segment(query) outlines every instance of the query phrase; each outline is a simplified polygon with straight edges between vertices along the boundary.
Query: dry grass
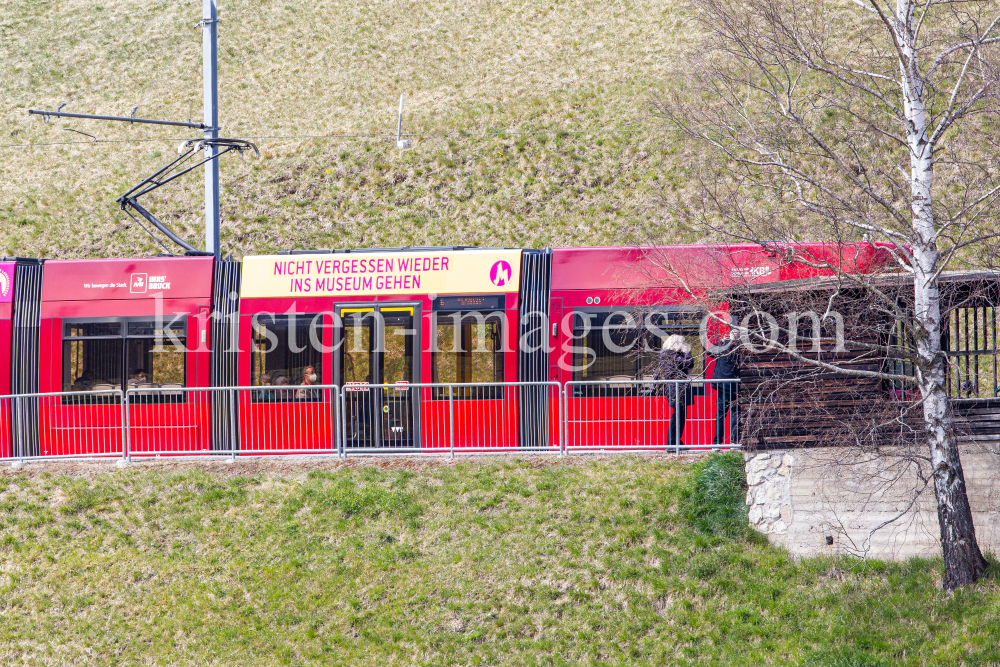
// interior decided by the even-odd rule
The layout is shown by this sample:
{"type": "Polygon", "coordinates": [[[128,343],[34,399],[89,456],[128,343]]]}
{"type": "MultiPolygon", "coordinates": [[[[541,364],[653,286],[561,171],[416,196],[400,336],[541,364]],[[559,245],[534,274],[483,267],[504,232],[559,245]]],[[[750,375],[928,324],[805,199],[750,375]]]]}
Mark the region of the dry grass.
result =
{"type": "MultiPolygon", "coordinates": [[[[521,2],[267,2],[221,2],[220,77],[224,134],[231,136],[325,135],[394,132],[398,94],[407,93],[406,129],[411,132],[655,128],[648,102],[666,84],[668,70],[691,41],[676,0],[521,2]]],[[[464,243],[523,245],[609,243],[618,240],[624,223],[662,224],[666,214],[658,195],[684,185],[683,156],[667,134],[417,138],[412,149],[400,155],[387,139],[260,140],[262,159],[223,158],[225,248],[237,255],[280,248],[464,243]]],[[[0,6],[0,39],[3,145],[88,140],[63,128],[71,127],[105,138],[170,138],[156,142],[1,149],[0,254],[63,256],[125,255],[155,251],[155,245],[114,206],[114,198],[169,159],[186,132],[76,121],[47,126],[26,108],[54,108],[65,101],[72,111],[128,115],[141,100],[140,116],[196,120],[201,107],[199,3],[114,2],[16,2],[0,6]]],[[[200,174],[150,199],[151,209],[197,243],[202,235],[200,174]]]]}

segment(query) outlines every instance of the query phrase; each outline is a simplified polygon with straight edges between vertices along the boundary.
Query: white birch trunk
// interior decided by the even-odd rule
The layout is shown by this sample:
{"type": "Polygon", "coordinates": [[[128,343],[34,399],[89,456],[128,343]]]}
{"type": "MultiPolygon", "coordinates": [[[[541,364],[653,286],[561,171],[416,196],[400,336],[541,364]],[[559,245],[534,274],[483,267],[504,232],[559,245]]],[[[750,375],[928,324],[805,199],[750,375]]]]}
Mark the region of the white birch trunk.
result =
{"type": "Polygon", "coordinates": [[[946,390],[947,360],[941,346],[942,324],[939,287],[936,275],[940,259],[936,241],[936,228],[933,210],[933,187],[934,155],[930,140],[923,84],[917,63],[914,39],[915,27],[911,4],[906,0],[897,0],[897,40],[901,51],[901,81],[907,125],[907,141],[910,152],[910,171],[914,284],[914,300],[916,327],[917,368],[923,406],[924,422],[932,466],[945,569],[944,588],[949,589],[976,581],[984,572],[987,564],[978,547],[954,430],[953,414],[946,390]]]}

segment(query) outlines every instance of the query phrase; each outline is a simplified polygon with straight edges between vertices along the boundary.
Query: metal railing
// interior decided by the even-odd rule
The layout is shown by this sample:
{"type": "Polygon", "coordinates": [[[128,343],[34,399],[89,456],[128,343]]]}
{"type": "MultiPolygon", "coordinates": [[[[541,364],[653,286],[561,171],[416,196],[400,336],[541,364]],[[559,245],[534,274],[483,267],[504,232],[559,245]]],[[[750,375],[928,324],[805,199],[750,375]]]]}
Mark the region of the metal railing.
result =
{"type": "Polygon", "coordinates": [[[567,452],[606,451],[639,451],[648,450],[676,452],[703,449],[726,449],[738,447],[738,400],[739,380],[709,380],[692,378],[685,380],[641,380],[571,381],[564,385],[565,416],[563,423],[567,452]]]}
{"type": "Polygon", "coordinates": [[[0,396],[0,461],[42,460],[87,457],[124,457],[126,450],[125,402],[122,390],[107,390],[37,393],[0,396]]]}
{"type": "Polygon", "coordinates": [[[334,385],[286,386],[207,388],[169,388],[129,389],[126,393],[128,430],[127,438],[128,456],[311,454],[338,454],[338,424],[339,388],[334,385]]]}
{"type": "Polygon", "coordinates": [[[0,462],[69,458],[169,456],[315,454],[346,456],[396,453],[450,455],[526,452],[561,454],[604,451],[673,451],[716,448],[738,448],[738,380],[692,380],[680,381],[628,380],[569,382],[562,387],[556,382],[456,383],[371,385],[367,384],[212,388],[135,388],[0,396],[0,462]]]}
{"type": "Polygon", "coordinates": [[[341,393],[342,437],[342,455],[393,452],[442,454],[493,453],[515,451],[562,452],[560,421],[562,413],[561,391],[557,382],[445,383],[374,385],[359,383],[345,385],[341,393]]]}

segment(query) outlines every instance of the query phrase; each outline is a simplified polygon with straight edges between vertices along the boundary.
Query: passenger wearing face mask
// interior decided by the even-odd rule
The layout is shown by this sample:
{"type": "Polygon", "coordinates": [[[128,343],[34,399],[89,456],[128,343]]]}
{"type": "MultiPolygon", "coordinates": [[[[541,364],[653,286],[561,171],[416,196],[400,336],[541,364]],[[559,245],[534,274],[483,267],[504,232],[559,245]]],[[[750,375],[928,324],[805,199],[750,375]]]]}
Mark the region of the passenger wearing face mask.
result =
{"type": "Polygon", "coordinates": [[[315,400],[314,391],[306,388],[308,386],[318,384],[318,376],[314,367],[312,366],[307,366],[303,372],[303,388],[296,390],[296,398],[299,400],[315,400]]]}

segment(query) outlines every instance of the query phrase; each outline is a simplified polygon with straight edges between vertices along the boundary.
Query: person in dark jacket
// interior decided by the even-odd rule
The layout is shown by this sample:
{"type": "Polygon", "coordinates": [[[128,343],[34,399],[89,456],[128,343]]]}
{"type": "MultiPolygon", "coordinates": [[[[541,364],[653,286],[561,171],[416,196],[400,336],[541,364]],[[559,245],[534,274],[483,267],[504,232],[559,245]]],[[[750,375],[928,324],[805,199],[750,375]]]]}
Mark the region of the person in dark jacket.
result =
{"type": "MultiPolygon", "coordinates": [[[[715,434],[713,440],[714,445],[722,445],[726,417],[731,405],[736,404],[736,408],[731,415],[729,436],[731,445],[738,443],[738,408],[737,395],[738,383],[731,382],[713,382],[712,387],[717,392],[716,405],[716,417],[715,434]]],[[[740,378],[743,351],[739,338],[739,330],[731,328],[728,337],[712,351],[715,361],[712,380],[734,380],[740,378]]]]}
{"type": "Polygon", "coordinates": [[[676,334],[666,337],[660,350],[657,379],[672,381],[665,383],[665,392],[673,412],[668,426],[667,447],[683,444],[683,434],[686,423],[687,408],[691,401],[689,383],[676,381],[687,379],[694,365],[690,349],[682,336],[676,334]]]}

